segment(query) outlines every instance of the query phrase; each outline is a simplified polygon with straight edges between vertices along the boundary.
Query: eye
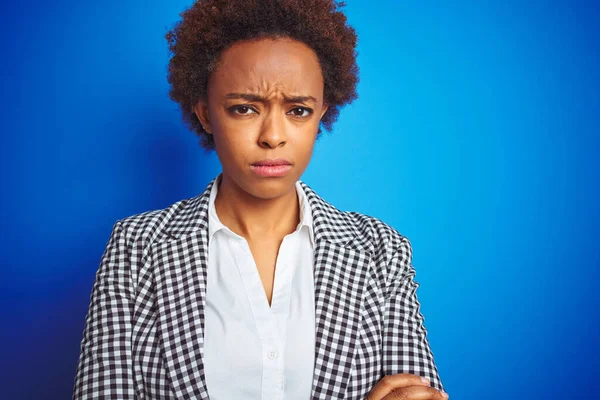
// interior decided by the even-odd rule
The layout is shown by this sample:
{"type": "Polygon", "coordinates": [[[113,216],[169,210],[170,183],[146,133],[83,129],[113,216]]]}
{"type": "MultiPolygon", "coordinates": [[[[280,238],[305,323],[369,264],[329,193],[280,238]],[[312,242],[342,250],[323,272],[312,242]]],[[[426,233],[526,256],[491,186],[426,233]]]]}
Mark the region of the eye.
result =
{"type": "Polygon", "coordinates": [[[302,118],[304,118],[310,116],[313,112],[313,110],[309,108],[305,107],[296,107],[291,110],[287,113],[295,117],[302,118]]]}
{"type": "Polygon", "coordinates": [[[231,108],[230,106],[229,111],[235,114],[242,115],[248,115],[252,114],[257,113],[253,108],[247,105],[237,105],[232,107],[231,108]]]}

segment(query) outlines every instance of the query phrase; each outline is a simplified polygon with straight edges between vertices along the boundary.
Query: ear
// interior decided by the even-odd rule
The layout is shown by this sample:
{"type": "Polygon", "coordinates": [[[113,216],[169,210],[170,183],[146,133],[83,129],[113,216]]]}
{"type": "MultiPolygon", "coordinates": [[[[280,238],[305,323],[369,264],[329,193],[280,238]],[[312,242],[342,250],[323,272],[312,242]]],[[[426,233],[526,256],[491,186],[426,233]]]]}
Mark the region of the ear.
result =
{"type": "Polygon", "coordinates": [[[210,121],[209,111],[208,106],[208,102],[204,99],[200,99],[193,108],[193,110],[202,125],[204,129],[208,134],[212,134],[212,129],[210,121]]]}
{"type": "Polygon", "coordinates": [[[328,109],[328,105],[327,103],[323,103],[322,111],[321,112],[320,119],[322,119],[322,118],[328,109]]]}

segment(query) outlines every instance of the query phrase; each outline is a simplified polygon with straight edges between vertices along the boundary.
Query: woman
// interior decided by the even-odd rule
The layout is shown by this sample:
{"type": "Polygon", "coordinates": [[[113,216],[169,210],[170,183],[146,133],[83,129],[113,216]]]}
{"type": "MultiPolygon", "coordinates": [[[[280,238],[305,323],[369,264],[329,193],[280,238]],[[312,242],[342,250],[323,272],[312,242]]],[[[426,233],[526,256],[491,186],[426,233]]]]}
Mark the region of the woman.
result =
{"type": "Polygon", "coordinates": [[[321,125],[330,130],[342,106],[356,98],[356,35],[334,1],[324,0],[209,0],[196,2],[167,36],[173,54],[169,67],[170,97],[180,104],[184,120],[201,138],[204,147],[216,150],[223,170],[199,196],[175,203],[170,207],[125,218],[116,222],[96,276],[82,344],[73,398],[210,399],[445,399],[417,301],[409,240],[376,218],[335,209],[299,179],[309,162],[321,125]]]}

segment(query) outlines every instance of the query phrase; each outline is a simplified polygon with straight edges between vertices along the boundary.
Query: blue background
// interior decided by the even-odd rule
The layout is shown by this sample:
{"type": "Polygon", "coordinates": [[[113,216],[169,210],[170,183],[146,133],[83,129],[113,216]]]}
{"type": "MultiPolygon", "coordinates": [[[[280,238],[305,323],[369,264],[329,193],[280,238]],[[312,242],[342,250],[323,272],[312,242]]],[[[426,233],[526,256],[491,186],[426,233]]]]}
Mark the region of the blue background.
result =
{"type": "MultiPolygon", "coordinates": [[[[344,109],[332,133],[320,138],[303,180],[338,208],[371,214],[393,225],[412,241],[422,311],[441,378],[452,399],[597,399],[600,368],[599,251],[600,115],[599,6],[593,2],[491,1],[487,2],[387,1],[372,2],[349,0],[345,11],[359,35],[360,99],[344,109]]],[[[2,314],[0,390],[2,399],[65,399],[70,397],[92,282],[113,223],[118,219],[199,194],[220,170],[216,156],[202,151],[195,136],[183,127],[177,105],[168,99],[166,33],[190,1],[123,1],[87,2],[4,2],[0,5],[1,147],[0,309],[2,314]]]]}

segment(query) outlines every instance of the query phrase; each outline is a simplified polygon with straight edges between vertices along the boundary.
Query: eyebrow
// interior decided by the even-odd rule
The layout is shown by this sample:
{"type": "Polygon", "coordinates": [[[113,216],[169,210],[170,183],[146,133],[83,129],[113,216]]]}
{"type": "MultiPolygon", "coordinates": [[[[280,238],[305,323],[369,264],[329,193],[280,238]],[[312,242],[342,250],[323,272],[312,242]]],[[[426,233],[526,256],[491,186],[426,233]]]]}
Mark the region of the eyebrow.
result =
{"type": "MultiPolygon", "coordinates": [[[[263,102],[267,102],[266,98],[257,94],[249,93],[228,93],[225,97],[228,99],[243,99],[248,101],[263,102]]],[[[316,98],[312,96],[284,96],[284,101],[288,103],[299,103],[311,101],[317,102],[316,98]]]]}

